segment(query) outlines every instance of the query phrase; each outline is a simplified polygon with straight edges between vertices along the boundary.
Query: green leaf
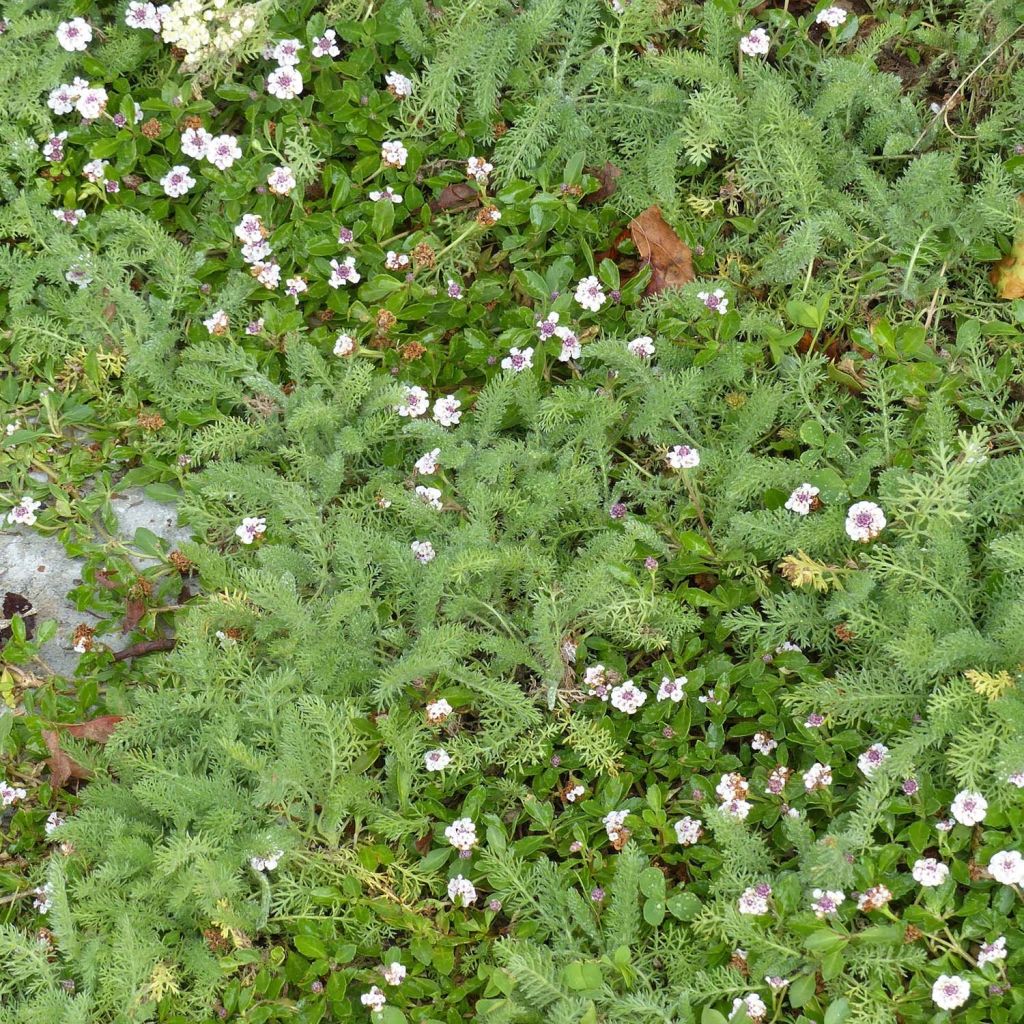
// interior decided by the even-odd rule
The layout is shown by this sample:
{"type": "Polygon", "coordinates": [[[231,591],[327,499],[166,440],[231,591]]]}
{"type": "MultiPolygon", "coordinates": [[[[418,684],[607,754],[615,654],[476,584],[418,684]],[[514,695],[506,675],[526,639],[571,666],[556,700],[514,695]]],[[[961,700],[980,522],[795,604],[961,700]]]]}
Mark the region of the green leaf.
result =
{"type": "Polygon", "coordinates": [[[691,892],[680,892],[669,898],[666,902],[666,909],[678,919],[684,921],[693,920],[700,912],[702,904],[699,898],[691,892]]]}
{"type": "Polygon", "coordinates": [[[294,939],[295,948],[310,960],[327,960],[329,956],[327,948],[323,941],[319,938],[307,935],[297,935],[294,939]]]}

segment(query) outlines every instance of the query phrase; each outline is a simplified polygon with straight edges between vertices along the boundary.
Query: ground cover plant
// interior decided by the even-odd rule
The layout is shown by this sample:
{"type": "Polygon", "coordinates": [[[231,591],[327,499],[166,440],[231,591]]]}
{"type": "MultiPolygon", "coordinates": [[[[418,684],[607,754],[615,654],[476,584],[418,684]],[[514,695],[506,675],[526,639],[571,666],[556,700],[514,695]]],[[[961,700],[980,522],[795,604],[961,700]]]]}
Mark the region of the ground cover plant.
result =
{"type": "Polygon", "coordinates": [[[55,537],[83,561],[74,679],[47,673],[39,645],[54,630],[12,593],[2,612],[0,1021],[23,1024],[161,1021],[581,1022],[1012,1022],[1022,1018],[1024,839],[1024,455],[1022,434],[1020,12],[1013,4],[696,5],[586,0],[451,5],[181,1],[160,8],[148,3],[9,4],[0,37],[2,399],[0,449],[4,529],[55,537]],[[147,531],[117,536],[110,497],[135,486],[178,510],[195,539],[174,548],[147,531]]]}

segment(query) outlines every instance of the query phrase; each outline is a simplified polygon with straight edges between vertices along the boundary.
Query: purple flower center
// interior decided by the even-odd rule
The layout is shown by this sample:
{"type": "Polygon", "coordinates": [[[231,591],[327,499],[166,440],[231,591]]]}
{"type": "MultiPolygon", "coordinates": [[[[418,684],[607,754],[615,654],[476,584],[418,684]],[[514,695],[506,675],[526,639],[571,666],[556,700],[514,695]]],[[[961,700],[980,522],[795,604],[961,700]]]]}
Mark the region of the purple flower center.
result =
{"type": "Polygon", "coordinates": [[[720,304],[720,299],[714,295],[709,295],[705,300],[705,305],[710,309],[717,309],[720,304]]]}
{"type": "Polygon", "coordinates": [[[865,527],[870,527],[873,522],[873,515],[869,512],[859,512],[855,518],[855,521],[858,526],[865,527]]]}

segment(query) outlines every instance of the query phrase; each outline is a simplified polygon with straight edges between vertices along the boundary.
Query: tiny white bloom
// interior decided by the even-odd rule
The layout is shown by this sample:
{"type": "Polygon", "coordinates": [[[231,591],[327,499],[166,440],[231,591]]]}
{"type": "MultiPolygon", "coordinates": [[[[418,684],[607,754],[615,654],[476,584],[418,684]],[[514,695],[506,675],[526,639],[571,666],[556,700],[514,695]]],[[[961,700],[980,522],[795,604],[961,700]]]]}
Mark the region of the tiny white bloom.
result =
{"type": "Polygon", "coordinates": [[[952,1010],[964,1005],[970,997],[970,986],[967,981],[956,975],[948,975],[942,974],[934,983],[932,989],[932,999],[941,1009],[952,1010]]]}
{"type": "Polygon", "coordinates": [[[303,87],[303,80],[301,75],[294,67],[280,66],[270,73],[267,79],[266,88],[269,94],[281,100],[293,99],[302,93],[303,87]]]}
{"type": "Polygon", "coordinates": [[[988,805],[987,800],[979,793],[963,790],[956,795],[952,803],[950,810],[953,817],[962,825],[973,826],[984,820],[988,805]]]}
{"type": "Polygon", "coordinates": [[[312,42],[311,53],[313,57],[323,57],[325,56],[336,57],[340,55],[340,50],[336,41],[336,32],[332,29],[325,29],[323,36],[315,37],[312,42]]]}
{"type": "Polygon", "coordinates": [[[670,468],[676,470],[695,468],[700,462],[700,456],[698,450],[686,444],[671,447],[666,454],[665,461],[670,468]]]}
{"type": "Polygon", "coordinates": [[[225,170],[231,167],[236,160],[242,157],[242,151],[235,136],[224,134],[209,139],[205,153],[206,159],[220,170],[225,170]]]}
{"type": "Polygon", "coordinates": [[[374,202],[385,201],[389,201],[396,205],[402,203],[402,196],[394,192],[390,186],[386,186],[383,190],[371,190],[368,194],[369,199],[374,202]]]}
{"type": "Polygon", "coordinates": [[[666,676],[662,678],[659,688],[656,695],[656,701],[661,702],[667,700],[677,703],[681,701],[684,695],[683,687],[687,684],[688,680],[686,676],[683,676],[673,679],[666,676]]]}
{"type": "Polygon", "coordinates": [[[389,985],[396,986],[402,983],[407,974],[407,970],[405,966],[397,961],[392,961],[383,967],[381,972],[385,980],[389,985]]]}
{"type": "Polygon", "coordinates": [[[602,820],[606,829],[606,833],[610,841],[615,842],[621,838],[621,834],[625,828],[624,824],[629,812],[626,810],[614,810],[605,815],[602,820]]]}
{"type": "Polygon", "coordinates": [[[877,504],[863,500],[852,505],[848,511],[845,526],[847,534],[852,540],[862,543],[866,543],[874,539],[888,523],[882,510],[877,504]]]}
{"type": "Polygon", "coordinates": [[[845,900],[844,892],[837,890],[824,890],[817,888],[812,891],[812,909],[817,917],[822,919],[837,913],[841,905],[845,900]]]}
{"type": "Polygon", "coordinates": [[[437,700],[426,705],[426,715],[429,722],[436,724],[443,722],[453,713],[453,709],[450,703],[444,697],[437,700]]]}
{"type": "Polygon", "coordinates": [[[161,19],[156,7],[152,2],[131,2],[125,12],[125,24],[130,28],[150,30],[154,32],[159,32],[161,28],[161,19]]]}
{"type": "Polygon", "coordinates": [[[761,884],[756,886],[748,887],[741,895],[738,901],[737,908],[740,914],[758,916],[768,913],[769,907],[769,900],[772,894],[772,888],[766,884],[761,884]]]}
{"type": "Polygon", "coordinates": [[[328,283],[333,288],[338,288],[344,285],[357,284],[362,278],[355,265],[355,258],[351,255],[340,262],[336,259],[331,259],[330,264],[332,271],[328,283]]]}
{"type": "Polygon", "coordinates": [[[435,401],[433,408],[433,416],[436,422],[445,427],[458,425],[461,418],[461,401],[453,396],[443,396],[435,401]]]}
{"type": "Polygon", "coordinates": [[[408,268],[410,261],[409,256],[403,253],[398,253],[393,250],[389,250],[386,255],[385,262],[385,268],[392,270],[399,270],[408,268]]]}
{"type": "Polygon", "coordinates": [[[610,702],[612,706],[628,715],[632,715],[643,706],[647,698],[647,694],[630,680],[627,680],[620,685],[613,688],[610,694],[610,702]]]}
{"type": "Polygon", "coordinates": [[[202,127],[187,128],[181,135],[181,149],[183,153],[192,158],[199,159],[206,157],[209,145],[213,138],[212,134],[202,127]]]}
{"type": "Polygon", "coordinates": [[[555,330],[555,334],[561,342],[561,347],[558,360],[564,362],[568,362],[573,359],[579,359],[581,355],[581,344],[578,335],[566,326],[560,325],[555,330]]]}
{"type": "Polygon", "coordinates": [[[360,1002],[370,1009],[371,1013],[381,1013],[386,1003],[386,996],[378,986],[373,985],[368,992],[364,993],[360,996],[360,1002]]]}
{"type": "Polygon", "coordinates": [[[575,300],[584,308],[596,313],[600,310],[607,299],[600,282],[596,276],[591,275],[580,280],[575,291],[575,300]]]}
{"type": "Polygon", "coordinates": [[[816,761],[803,775],[803,780],[806,792],[810,792],[827,788],[832,784],[833,778],[832,771],[830,766],[816,761]]]}
{"type": "Polygon", "coordinates": [[[627,348],[630,353],[640,359],[648,359],[652,357],[656,350],[655,345],[652,338],[648,336],[639,336],[628,343],[627,348]]]}
{"type": "Polygon", "coordinates": [[[404,167],[408,157],[408,152],[405,146],[399,140],[392,140],[383,142],[381,149],[381,159],[385,165],[396,168],[400,168],[404,167]]]}
{"type": "Polygon", "coordinates": [[[12,525],[20,525],[31,526],[35,524],[37,520],[35,513],[40,507],[42,503],[34,500],[30,496],[26,495],[21,498],[19,503],[14,506],[8,515],[8,522],[12,525]]]}
{"type": "Polygon", "coordinates": [[[472,883],[460,874],[450,880],[448,884],[448,897],[453,903],[464,907],[475,903],[477,896],[476,889],[472,883]]]}
{"type": "Polygon", "coordinates": [[[203,320],[203,324],[211,335],[225,334],[229,327],[229,318],[227,314],[224,310],[216,310],[210,317],[203,320]]]}
{"type": "Polygon", "coordinates": [[[420,541],[418,540],[411,543],[410,547],[416,560],[423,564],[427,564],[436,557],[436,553],[430,541],[420,541]]]}
{"type": "Polygon", "coordinates": [[[739,47],[742,53],[750,57],[759,56],[765,56],[769,52],[771,41],[765,29],[758,26],[740,40],[739,47]]]}
{"type": "Polygon", "coordinates": [[[792,492],[785,504],[785,508],[802,516],[808,515],[814,507],[816,497],[820,493],[818,488],[808,483],[803,483],[792,492]]]}
{"type": "Polygon", "coordinates": [[[983,966],[987,963],[992,962],[998,962],[1006,959],[1007,955],[1006,942],[1006,937],[1002,935],[991,942],[983,942],[977,955],[977,960],[978,966],[983,966]]]}
{"type": "Polygon", "coordinates": [[[262,536],[266,530],[266,519],[263,517],[246,517],[238,527],[236,527],[235,534],[245,546],[253,543],[257,537],[262,536]]]}
{"type": "Polygon", "coordinates": [[[402,403],[395,408],[400,417],[417,418],[425,414],[429,406],[429,397],[427,392],[419,386],[408,386],[405,391],[402,403]]]}
{"type": "Polygon", "coordinates": [[[108,94],[103,87],[96,86],[82,89],[75,103],[75,108],[84,120],[96,120],[107,106],[108,94]]]}
{"type": "Polygon", "coordinates": [[[502,368],[516,373],[521,372],[532,367],[532,358],[534,350],[531,346],[521,350],[515,347],[510,348],[508,356],[502,359],[500,364],[502,368]]]}
{"type": "Polygon", "coordinates": [[[333,355],[341,357],[348,356],[355,350],[356,344],[355,339],[345,333],[340,333],[336,339],[333,349],[333,355]]]}
{"type": "Polygon", "coordinates": [[[268,176],[267,181],[268,186],[271,192],[276,195],[285,196],[295,189],[297,182],[290,168],[285,166],[274,168],[268,176]]]}
{"type": "Polygon", "coordinates": [[[918,859],[913,866],[911,873],[914,880],[924,887],[936,887],[942,885],[950,875],[948,866],[934,858],[928,857],[918,859]]]}
{"type": "Polygon", "coordinates": [[[860,755],[858,759],[858,766],[865,776],[870,778],[888,757],[889,749],[883,743],[875,743],[860,755]]]}
{"type": "Polygon", "coordinates": [[[428,751],[424,756],[426,770],[431,772],[442,771],[447,767],[451,760],[450,755],[441,748],[428,751]]]}
{"type": "Polygon", "coordinates": [[[417,472],[424,475],[431,475],[436,472],[439,464],[440,448],[436,448],[424,454],[414,463],[414,467],[417,472]]]}
{"type": "Polygon", "coordinates": [[[69,21],[61,22],[56,29],[56,38],[61,47],[70,52],[78,52],[86,50],[93,37],[93,33],[89,24],[83,18],[77,17],[69,21]]]}
{"type": "Polygon", "coordinates": [[[684,846],[692,845],[698,842],[703,833],[703,826],[701,820],[686,816],[681,819],[674,824],[674,828],[678,843],[684,846]]]}
{"type": "Polygon", "coordinates": [[[816,24],[823,24],[832,29],[842,26],[847,21],[848,13],[844,8],[837,6],[830,6],[820,11],[819,11],[815,19],[816,24]]]}
{"type": "Polygon", "coordinates": [[[493,165],[485,160],[484,158],[473,156],[467,162],[466,172],[468,177],[474,179],[480,184],[486,184],[489,175],[493,170],[493,165]]]}
{"type": "Polygon", "coordinates": [[[753,1024],[759,1024],[767,1014],[767,1006],[757,993],[751,993],[742,998],[734,997],[732,1008],[728,1020],[734,1019],[742,1010],[753,1024]]]}
{"type": "Polygon", "coordinates": [[[413,83],[411,79],[397,71],[392,70],[386,74],[385,79],[388,89],[397,99],[402,99],[411,96],[413,89],[413,83]]]}
{"type": "Polygon", "coordinates": [[[698,298],[708,309],[716,312],[720,315],[725,315],[728,310],[728,300],[723,289],[717,289],[712,292],[702,291],[698,293],[698,298]]]}
{"type": "Polygon", "coordinates": [[[184,195],[196,184],[196,180],[190,176],[188,167],[184,165],[175,165],[161,178],[160,183],[166,195],[173,198],[184,195]]]}
{"type": "Polygon", "coordinates": [[[468,816],[456,820],[444,829],[444,834],[450,844],[461,851],[470,851],[478,842],[475,823],[468,816]]]}
{"type": "Polygon", "coordinates": [[[1006,885],[1024,885],[1024,858],[1018,850],[1011,849],[996,853],[991,859],[988,866],[989,873],[997,881],[1006,885]]]}
{"type": "Polygon", "coordinates": [[[305,48],[297,39],[286,39],[277,43],[272,52],[271,57],[282,67],[293,67],[299,63],[299,51],[305,48]]]}
{"type": "Polygon", "coordinates": [[[437,488],[420,485],[415,487],[415,494],[425,503],[429,505],[436,510],[442,510],[441,491],[437,488]]]}

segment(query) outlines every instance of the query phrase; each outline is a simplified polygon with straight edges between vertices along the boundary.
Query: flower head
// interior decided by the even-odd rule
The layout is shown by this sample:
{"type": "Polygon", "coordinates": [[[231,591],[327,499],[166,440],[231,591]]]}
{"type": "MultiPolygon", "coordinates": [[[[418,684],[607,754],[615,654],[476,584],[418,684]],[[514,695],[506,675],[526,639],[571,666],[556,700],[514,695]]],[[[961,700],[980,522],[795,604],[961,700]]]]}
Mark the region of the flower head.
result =
{"type": "Polygon", "coordinates": [[[184,165],[175,165],[161,178],[160,183],[166,195],[173,198],[184,195],[196,184],[196,180],[190,176],[188,167],[184,165]]]}
{"type": "Polygon", "coordinates": [[[472,883],[460,874],[450,880],[448,884],[448,897],[455,904],[465,907],[475,903],[477,896],[476,889],[472,883]]]}
{"type": "Polygon", "coordinates": [[[661,702],[667,700],[677,703],[681,701],[684,695],[683,688],[688,681],[686,676],[677,677],[673,679],[666,676],[662,678],[659,688],[656,695],[656,701],[661,702]]]}
{"type": "Polygon", "coordinates": [[[236,160],[242,157],[242,151],[235,136],[223,134],[211,138],[207,145],[205,153],[206,159],[220,170],[225,170],[231,167],[236,160]]]}
{"type": "Polygon", "coordinates": [[[368,992],[364,993],[360,996],[360,1002],[370,1009],[371,1013],[381,1013],[386,1003],[386,997],[384,993],[378,986],[373,985],[368,992]]]}
{"type": "Polygon", "coordinates": [[[982,943],[979,951],[977,955],[977,962],[979,966],[984,966],[984,964],[991,962],[998,962],[1007,958],[1006,942],[1006,937],[1001,935],[991,942],[982,943]]]}
{"type": "Polygon", "coordinates": [[[385,81],[389,92],[397,99],[409,98],[413,91],[413,83],[411,79],[397,71],[392,70],[387,73],[385,77],[385,81]]]}
{"type": "Polygon", "coordinates": [[[458,425],[461,418],[461,401],[451,394],[437,399],[433,407],[433,419],[443,427],[458,425]]]}
{"type": "Polygon", "coordinates": [[[444,829],[444,835],[452,846],[461,851],[470,851],[477,845],[478,841],[475,824],[470,817],[464,817],[456,820],[444,829]]]}
{"type": "Polygon", "coordinates": [[[296,39],[286,39],[277,43],[274,47],[271,56],[282,67],[295,67],[299,62],[299,51],[305,47],[296,39]]]}
{"type": "Polygon", "coordinates": [[[699,300],[704,304],[707,309],[716,312],[720,315],[725,315],[728,309],[728,300],[723,289],[717,289],[712,292],[702,291],[698,293],[699,300]]]}
{"type": "Polygon", "coordinates": [[[400,984],[405,979],[407,972],[406,966],[397,961],[391,961],[380,970],[385,980],[389,985],[396,986],[400,984]]]}
{"type": "Polygon", "coordinates": [[[627,349],[631,354],[640,359],[650,359],[654,354],[656,350],[655,345],[652,338],[648,336],[640,336],[627,343],[627,349]]]}
{"type": "Polygon", "coordinates": [[[627,680],[620,685],[613,688],[610,694],[610,703],[617,709],[628,715],[632,715],[646,702],[647,696],[645,692],[634,684],[631,680],[627,680]]]}
{"type": "Polygon", "coordinates": [[[883,743],[874,743],[858,757],[858,766],[865,776],[870,778],[888,757],[889,751],[883,743]]]}
{"type": "Polygon", "coordinates": [[[429,406],[429,397],[427,392],[419,386],[408,386],[405,391],[402,403],[395,408],[400,417],[417,418],[425,414],[429,406]]]}
{"type": "Polygon", "coordinates": [[[433,475],[437,470],[439,464],[440,448],[434,448],[419,458],[414,464],[415,472],[425,475],[433,475]]]}
{"type": "Polygon", "coordinates": [[[812,891],[812,909],[818,918],[823,918],[836,914],[845,899],[845,894],[838,890],[833,891],[817,888],[812,891]]]}
{"type": "Polygon", "coordinates": [[[93,37],[93,33],[89,24],[83,18],[77,17],[69,21],[61,22],[56,29],[56,38],[61,47],[70,52],[80,52],[86,50],[93,37]]]}
{"type": "Polygon", "coordinates": [[[698,819],[693,818],[689,816],[685,816],[674,824],[674,830],[679,844],[686,846],[692,845],[698,842],[703,833],[703,823],[698,819]]]}
{"type": "Polygon", "coordinates": [[[973,826],[983,821],[986,815],[988,804],[986,800],[981,794],[962,789],[956,796],[952,802],[950,809],[952,815],[961,825],[973,826]]]}
{"type": "Polygon", "coordinates": [[[202,126],[187,128],[181,135],[180,143],[182,152],[187,156],[197,159],[206,158],[209,145],[213,138],[212,134],[202,126]]]}
{"type": "Polygon", "coordinates": [[[833,779],[831,766],[816,761],[803,775],[804,788],[808,792],[826,789],[832,784],[833,779]]]}
{"type": "Polygon", "coordinates": [[[330,261],[331,273],[328,282],[331,287],[336,289],[345,285],[355,285],[361,280],[361,276],[356,268],[354,256],[350,256],[339,262],[336,258],[330,261]]]}
{"type": "Polygon", "coordinates": [[[769,909],[769,900],[772,894],[771,886],[764,884],[748,887],[739,897],[737,908],[740,914],[755,916],[759,916],[767,913],[769,909]]]}
{"type": "Polygon", "coordinates": [[[503,369],[518,373],[523,371],[532,367],[532,358],[534,350],[531,346],[521,350],[515,347],[510,348],[508,356],[503,358],[500,365],[503,369]]]}
{"type": "Polygon", "coordinates": [[[739,47],[743,54],[751,57],[768,55],[771,43],[771,39],[762,27],[756,27],[740,40],[739,47]]]}
{"type": "Polygon", "coordinates": [[[591,275],[580,280],[575,291],[575,300],[584,308],[593,312],[598,312],[607,299],[600,282],[596,276],[591,275]]]}
{"type": "Polygon", "coordinates": [[[444,697],[437,700],[426,705],[426,716],[428,721],[433,724],[438,724],[443,722],[453,713],[453,709],[450,703],[444,697]]]}
{"type": "Polygon", "coordinates": [[[235,534],[240,540],[243,545],[251,545],[256,539],[264,534],[266,530],[266,519],[263,517],[246,517],[236,529],[235,534]]]}
{"type": "Polygon", "coordinates": [[[41,506],[41,502],[33,500],[31,496],[25,495],[20,500],[11,510],[7,516],[8,522],[12,525],[21,525],[30,526],[34,525],[37,519],[35,513],[41,506]]]}
{"type": "Polygon", "coordinates": [[[340,55],[340,51],[336,41],[336,32],[332,29],[325,29],[323,36],[313,37],[311,48],[311,55],[316,58],[327,56],[336,57],[340,55]]]}
{"type": "Polygon", "coordinates": [[[1024,858],[1019,851],[1011,849],[996,853],[991,859],[988,866],[989,873],[997,881],[1006,885],[1024,885],[1024,858]]]}
{"type": "Polygon", "coordinates": [[[384,142],[381,147],[381,159],[385,165],[396,168],[400,168],[404,167],[408,157],[408,151],[400,141],[394,140],[384,142]]]}
{"type": "Polygon", "coordinates": [[[845,526],[847,534],[852,540],[862,543],[866,543],[876,538],[887,523],[885,516],[882,510],[877,504],[863,500],[851,506],[848,511],[845,526]]]}
{"type": "Polygon", "coordinates": [[[432,561],[436,556],[435,549],[430,541],[421,541],[417,540],[412,542],[410,546],[415,559],[422,564],[426,564],[432,561]]]}
{"type": "Polygon", "coordinates": [[[924,887],[936,887],[942,885],[950,875],[948,866],[932,857],[918,859],[913,866],[911,873],[914,880],[924,887]]]}
{"type": "Polygon", "coordinates": [[[847,21],[848,13],[844,8],[837,6],[829,6],[818,12],[814,22],[817,24],[822,24],[831,29],[835,29],[840,27],[847,21]]]}
{"type": "Polygon", "coordinates": [[[427,751],[424,757],[426,770],[430,772],[442,771],[447,767],[451,760],[450,755],[441,748],[427,751]]]}
{"type": "Polygon", "coordinates": [[[943,974],[934,983],[932,989],[932,999],[941,1009],[952,1010],[964,1005],[970,997],[970,987],[968,982],[956,975],[951,976],[943,974]]]}
{"type": "Polygon", "coordinates": [[[280,66],[270,73],[267,79],[266,88],[269,94],[281,100],[287,100],[295,98],[303,92],[303,81],[302,76],[295,68],[287,66],[280,66]]]}
{"type": "Polygon", "coordinates": [[[799,515],[804,516],[808,515],[816,505],[816,500],[820,490],[808,483],[803,483],[791,493],[785,505],[786,509],[794,512],[799,515]]]}

